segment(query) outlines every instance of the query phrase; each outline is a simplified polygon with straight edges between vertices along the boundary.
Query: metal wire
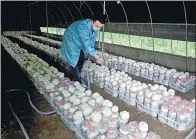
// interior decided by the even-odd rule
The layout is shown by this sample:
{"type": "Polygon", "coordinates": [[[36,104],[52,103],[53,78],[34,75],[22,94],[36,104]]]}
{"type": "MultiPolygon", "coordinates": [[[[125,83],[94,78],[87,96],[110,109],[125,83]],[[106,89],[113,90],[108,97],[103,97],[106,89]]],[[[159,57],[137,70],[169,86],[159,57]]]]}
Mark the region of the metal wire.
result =
{"type": "MultiPolygon", "coordinates": [[[[104,30],[105,26],[104,28],[105,25],[103,25],[102,34],[102,61],[101,65],[103,65],[104,57],[103,58],[104,46],[104,30]]],[[[103,15],[105,15],[105,2],[104,0],[103,9],[103,15]]]]}
{"type": "MultiPolygon", "coordinates": [[[[29,6],[29,11],[30,19],[30,23],[31,35],[32,35],[32,24],[31,21],[32,23],[31,18],[31,11],[29,6]]],[[[31,38],[32,41],[32,36],[31,38]]]]}
{"type": "Polygon", "coordinates": [[[84,19],[82,14],[75,4],[72,2],[72,3],[76,9],[77,9],[80,14],[82,19],[84,19]]]}
{"type": "Polygon", "coordinates": [[[151,23],[152,37],[153,51],[154,62],[155,64],[155,57],[154,44],[154,36],[153,29],[152,18],[150,8],[147,1],[146,2],[146,3],[149,13],[151,23]]]}
{"type": "Polygon", "coordinates": [[[104,2],[103,13],[105,16],[105,0],[104,2]]]}
{"type": "MultiPolygon", "coordinates": [[[[48,13],[47,0],[46,3],[46,16],[47,28],[47,40],[48,38],[48,13]]],[[[48,41],[48,45],[49,47],[49,43],[48,41]]]]}
{"type": "Polygon", "coordinates": [[[94,15],[93,11],[91,9],[87,3],[87,2],[84,1],[85,5],[86,4],[90,11],[92,15],[94,15]]]}
{"type": "Polygon", "coordinates": [[[102,60],[101,66],[102,64],[103,66],[104,56],[103,58],[104,46],[104,26],[103,24],[102,35],[102,48],[101,46],[102,50],[101,48],[102,54],[101,56],[102,60]]]}
{"type": "Polygon", "coordinates": [[[23,33],[23,24],[22,19],[23,19],[21,14],[21,23],[22,21],[21,25],[22,35],[23,33]]]}
{"type": "Polygon", "coordinates": [[[61,23],[60,19],[58,15],[55,11],[56,10],[52,9],[52,12],[54,12],[58,19],[59,23],[61,23]]]}
{"type": "Polygon", "coordinates": [[[73,20],[74,23],[75,20],[71,12],[67,6],[65,5],[60,1],[59,1],[68,11],[70,14],[73,20]]]}
{"type": "Polygon", "coordinates": [[[55,20],[51,13],[49,12],[48,14],[51,16],[55,26],[56,23],[55,20]]]}
{"type": "Polygon", "coordinates": [[[23,8],[30,6],[36,3],[40,2],[42,1],[35,1],[37,2],[32,2],[32,3],[25,6],[20,7],[20,9],[23,8]]]}
{"type": "MultiPolygon", "coordinates": [[[[31,14],[30,6],[36,3],[40,2],[42,1],[38,1],[34,2],[28,5],[20,7],[22,8],[29,7],[30,20],[31,32],[32,32],[32,27],[31,14]]],[[[52,19],[55,25],[55,21],[54,18],[51,13],[49,13],[52,18],[52,19]]],[[[32,33],[30,34],[32,35],[32,33]]],[[[22,27],[22,24],[21,25],[22,27]]],[[[22,30],[23,32],[23,29],[22,30]]]]}
{"type": "Polygon", "coordinates": [[[82,6],[85,2],[84,0],[84,2],[80,1],[80,10],[82,6]]]}
{"type": "Polygon", "coordinates": [[[131,48],[130,34],[129,25],[127,16],[126,12],[122,3],[120,1],[120,4],[122,8],[125,15],[127,26],[127,28],[129,36],[129,44],[131,48]]]}
{"type": "MultiPolygon", "coordinates": [[[[107,17],[110,30],[110,33],[112,44],[113,47],[113,39],[111,31],[111,26],[108,14],[106,8],[105,11],[107,17]]],[[[105,6],[100,2],[103,8],[105,6]]]]}
{"type": "Polygon", "coordinates": [[[100,36],[101,38],[100,34],[101,36],[100,31],[98,35],[99,35],[98,39],[99,37],[98,42],[98,48],[100,49],[101,48],[100,45],[100,36]]]}
{"type": "Polygon", "coordinates": [[[186,70],[187,72],[187,68],[188,56],[188,51],[187,38],[187,16],[186,9],[184,1],[183,0],[183,5],[185,16],[186,30],[186,70]]]}
{"type": "Polygon", "coordinates": [[[67,20],[64,14],[60,8],[55,4],[53,4],[53,3],[49,1],[52,5],[56,7],[62,14],[65,20],[65,21],[68,28],[68,26],[67,20]]]}

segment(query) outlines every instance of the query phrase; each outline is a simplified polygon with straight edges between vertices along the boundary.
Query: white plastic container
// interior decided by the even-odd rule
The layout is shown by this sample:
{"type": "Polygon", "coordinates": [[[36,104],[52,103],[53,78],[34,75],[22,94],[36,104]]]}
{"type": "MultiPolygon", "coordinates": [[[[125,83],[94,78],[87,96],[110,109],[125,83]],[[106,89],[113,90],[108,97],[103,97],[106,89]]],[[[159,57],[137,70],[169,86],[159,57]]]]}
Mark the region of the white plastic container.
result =
{"type": "MultiPolygon", "coordinates": [[[[140,92],[138,92],[137,99],[138,102],[143,105],[144,101],[144,97],[141,93],[140,95],[140,92]]],[[[141,110],[144,108],[140,105],[137,105],[137,107],[140,111],[141,110]]],[[[143,93],[143,92],[142,91],[142,93],[143,93]]]]}
{"type": "Polygon", "coordinates": [[[137,88],[136,87],[132,87],[129,94],[130,101],[130,105],[135,106],[136,104],[137,88]]]}
{"type": "Polygon", "coordinates": [[[115,80],[112,85],[113,95],[112,93],[113,97],[117,97],[118,95],[118,84],[115,80]]]}
{"type": "Polygon", "coordinates": [[[94,76],[93,80],[96,80],[97,82],[98,78],[98,71],[94,71],[94,76]]]}
{"type": "Polygon", "coordinates": [[[192,118],[195,114],[195,104],[193,103],[189,103],[191,104],[188,104],[186,108],[190,111],[191,115],[192,118]]]}
{"type": "Polygon", "coordinates": [[[145,66],[142,66],[141,69],[141,74],[144,75],[145,75],[145,66]]]}
{"type": "Polygon", "coordinates": [[[130,96],[129,95],[132,85],[131,84],[127,84],[126,82],[126,96],[130,96]]]}
{"type": "Polygon", "coordinates": [[[138,76],[140,76],[140,66],[138,65],[136,65],[135,75],[138,76]]]}
{"type": "Polygon", "coordinates": [[[148,132],[146,139],[161,139],[161,137],[154,132],[150,131],[151,132],[148,132]]]}
{"type": "Polygon", "coordinates": [[[103,88],[104,86],[104,78],[105,74],[103,73],[100,74],[100,80],[99,78],[100,84],[100,88],[103,88]]]}
{"type": "Polygon", "coordinates": [[[164,70],[160,70],[159,74],[160,72],[159,79],[161,81],[163,81],[165,77],[165,71],[167,70],[162,69],[164,70]]]}
{"type": "Polygon", "coordinates": [[[113,106],[112,109],[112,113],[111,118],[118,118],[119,114],[118,112],[119,108],[117,106],[113,106]]]}
{"type": "MultiPolygon", "coordinates": [[[[168,117],[170,119],[174,121],[176,121],[176,116],[177,116],[175,108],[171,107],[173,108],[169,108],[168,117]]],[[[168,123],[171,127],[175,127],[175,123],[170,122],[172,123],[170,123],[169,121],[168,123]]]]}
{"type": "Polygon", "coordinates": [[[109,88],[110,84],[109,80],[110,82],[110,78],[109,77],[105,77],[105,81],[104,86],[107,88],[109,88]]]}
{"type": "Polygon", "coordinates": [[[58,109],[62,109],[64,104],[65,104],[65,101],[64,101],[62,96],[58,96],[56,99],[56,105],[58,109]]]}
{"type": "Polygon", "coordinates": [[[87,129],[90,128],[91,124],[91,121],[90,120],[86,120],[83,122],[82,129],[82,133],[81,133],[84,138],[86,135],[87,129]]]}
{"type": "Polygon", "coordinates": [[[130,121],[128,125],[127,124],[129,131],[130,132],[131,132],[135,131],[138,127],[138,122],[136,121],[130,121]]]}
{"type": "Polygon", "coordinates": [[[110,84],[109,89],[112,89],[112,84],[114,80],[114,75],[111,75],[110,78],[110,82],[109,80],[110,84]]]}
{"type": "Polygon", "coordinates": [[[138,131],[135,131],[131,132],[128,136],[129,139],[139,139],[141,137],[139,132],[138,131]]]}
{"type": "Polygon", "coordinates": [[[150,108],[151,100],[151,98],[149,97],[145,97],[144,100],[144,105],[149,108],[150,108]]]}
{"type": "Polygon", "coordinates": [[[120,92],[123,96],[125,94],[126,90],[126,84],[125,83],[121,83],[119,89],[119,94],[120,92]]]}
{"type": "MultiPolygon", "coordinates": [[[[162,105],[160,110],[160,114],[165,117],[169,116],[168,115],[169,107],[166,105],[162,105]]],[[[165,118],[159,117],[159,120],[164,123],[168,122],[167,121],[165,118]]]]}
{"type": "Polygon", "coordinates": [[[154,71],[153,68],[150,67],[149,70],[148,74],[149,72],[148,76],[150,80],[153,80],[153,75],[154,71]]]}
{"type": "Polygon", "coordinates": [[[147,67],[149,66],[145,67],[145,76],[149,76],[149,67],[147,67]]]}
{"type": "Polygon", "coordinates": [[[128,72],[129,65],[129,61],[127,60],[125,60],[124,71],[127,72],[128,72]]]}
{"type": "Polygon", "coordinates": [[[116,58],[115,58],[113,62],[114,62],[114,67],[113,65],[114,69],[118,69],[118,62],[116,58]]]}
{"type": "Polygon", "coordinates": [[[119,125],[124,125],[128,123],[129,117],[130,117],[129,112],[125,111],[121,111],[120,114],[120,115],[118,119],[119,123],[118,121],[119,125]]]}
{"type": "Polygon", "coordinates": [[[140,135],[141,138],[144,139],[146,138],[148,130],[148,124],[145,122],[140,122],[138,126],[139,131],[140,135]]]}
{"type": "Polygon", "coordinates": [[[89,73],[90,82],[93,83],[94,73],[92,68],[89,68],[88,74],[89,73]]]}
{"type": "Polygon", "coordinates": [[[132,73],[133,67],[132,62],[130,62],[129,65],[129,71],[127,72],[132,73]]]}
{"type": "Polygon", "coordinates": [[[108,127],[107,123],[102,121],[99,123],[99,129],[98,130],[100,134],[103,134],[107,131],[108,127]]]}
{"type": "Polygon", "coordinates": [[[109,127],[106,133],[107,139],[116,139],[118,135],[117,129],[115,128],[110,127],[110,129],[109,127]]]}
{"type": "Polygon", "coordinates": [[[65,103],[67,104],[64,104],[61,110],[63,116],[66,117],[67,117],[68,113],[68,111],[71,107],[71,104],[69,103],[65,103]]]}
{"type": "Polygon", "coordinates": [[[148,90],[148,86],[144,83],[143,85],[142,83],[142,88],[143,92],[146,92],[148,90]]]}
{"type": "Polygon", "coordinates": [[[134,98],[135,100],[137,93],[137,87],[131,87],[130,92],[129,98],[132,98],[130,99],[134,98]]]}
{"type": "Polygon", "coordinates": [[[192,116],[190,111],[189,110],[185,108],[184,110],[186,113],[186,123],[187,123],[192,120],[192,117],[194,116],[192,116]]]}
{"type": "Polygon", "coordinates": [[[95,128],[91,126],[87,131],[87,135],[88,139],[94,139],[98,134],[98,130],[95,128]]]}
{"type": "Polygon", "coordinates": [[[185,110],[181,110],[177,112],[177,116],[176,121],[180,124],[185,124],[187,120],[187,114],[185,110]]]}

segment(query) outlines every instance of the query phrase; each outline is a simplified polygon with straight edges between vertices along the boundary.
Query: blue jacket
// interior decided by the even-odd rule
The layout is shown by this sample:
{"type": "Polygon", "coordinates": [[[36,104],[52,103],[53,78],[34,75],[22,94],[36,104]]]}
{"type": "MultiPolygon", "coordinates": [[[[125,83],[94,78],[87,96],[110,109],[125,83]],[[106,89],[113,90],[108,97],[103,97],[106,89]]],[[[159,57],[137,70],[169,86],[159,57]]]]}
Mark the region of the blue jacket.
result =
{"type": "Polygon", "coordinates": [[[95,44],[97,33],[92,30],[91,23],[92,20],[88,19],[84,20],[80,20],[73,23],[65,30],[64,35],[64,36],[60,51],[61,55],[64,57],[65,61],[69,63],[72,67],[74,67],[76,66],[79,59],[80,54],[80,50],[82,50],[86,53],[92,56],[96,55],[95,44]]]}

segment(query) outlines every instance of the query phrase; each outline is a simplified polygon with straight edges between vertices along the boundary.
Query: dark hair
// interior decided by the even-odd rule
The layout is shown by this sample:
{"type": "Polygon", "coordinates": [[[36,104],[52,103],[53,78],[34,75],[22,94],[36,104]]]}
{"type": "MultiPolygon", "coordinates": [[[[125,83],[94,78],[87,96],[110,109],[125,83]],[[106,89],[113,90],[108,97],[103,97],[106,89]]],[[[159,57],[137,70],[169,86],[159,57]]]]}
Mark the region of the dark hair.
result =
{"type": "Polygon", "coordinates": [[[102,15],[98,15],[100,16],[92,16],[92,18],[90,18],[94,21],[99,20],[97,21],[101,22],[103,25],[107,20],[106,16],[102,15]]]}

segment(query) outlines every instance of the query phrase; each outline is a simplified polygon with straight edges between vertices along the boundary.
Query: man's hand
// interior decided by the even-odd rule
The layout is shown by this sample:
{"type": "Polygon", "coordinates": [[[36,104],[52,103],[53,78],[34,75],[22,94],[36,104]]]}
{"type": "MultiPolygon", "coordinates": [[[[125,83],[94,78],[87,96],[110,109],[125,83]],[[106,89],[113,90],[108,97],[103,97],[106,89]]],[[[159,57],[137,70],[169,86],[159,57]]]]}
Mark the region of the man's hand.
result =
{"type": "Polygon", "coordinates": [[[102,62],[101,58],[97,56],[94,56],[95,60],[95,61],[97,64],[101,64],[102,62]]]}

